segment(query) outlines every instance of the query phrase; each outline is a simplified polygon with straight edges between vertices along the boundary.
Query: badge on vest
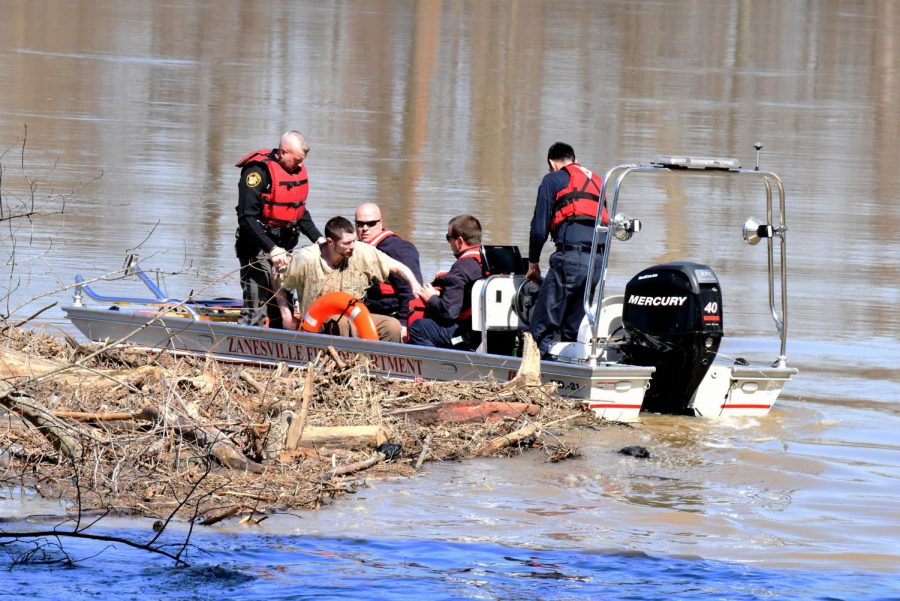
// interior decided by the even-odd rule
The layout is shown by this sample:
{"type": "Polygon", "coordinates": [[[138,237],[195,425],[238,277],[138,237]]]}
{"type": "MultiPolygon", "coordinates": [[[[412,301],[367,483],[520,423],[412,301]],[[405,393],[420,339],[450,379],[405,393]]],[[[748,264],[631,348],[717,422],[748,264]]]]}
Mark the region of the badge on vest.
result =
{"type": "Polygon", "coordinates": [[[251,172],[245,177],[245,182],[248,187],[253,188],[260,184],[262,179],[260,174],[256,172],[251,172]]]}

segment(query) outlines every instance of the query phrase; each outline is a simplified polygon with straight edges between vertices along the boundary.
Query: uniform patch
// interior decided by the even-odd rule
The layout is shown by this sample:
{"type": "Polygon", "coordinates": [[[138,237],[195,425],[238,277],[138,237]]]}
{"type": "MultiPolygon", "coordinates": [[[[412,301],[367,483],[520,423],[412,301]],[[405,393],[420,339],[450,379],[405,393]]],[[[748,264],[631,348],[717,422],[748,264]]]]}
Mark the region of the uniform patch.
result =
{"type": "Polygon", "coordinates": [[[256,172],[251,172],[245,177],[245,182],[248,187],[253,188],[260,184],[262,179],[260,174],[256,172]]]}

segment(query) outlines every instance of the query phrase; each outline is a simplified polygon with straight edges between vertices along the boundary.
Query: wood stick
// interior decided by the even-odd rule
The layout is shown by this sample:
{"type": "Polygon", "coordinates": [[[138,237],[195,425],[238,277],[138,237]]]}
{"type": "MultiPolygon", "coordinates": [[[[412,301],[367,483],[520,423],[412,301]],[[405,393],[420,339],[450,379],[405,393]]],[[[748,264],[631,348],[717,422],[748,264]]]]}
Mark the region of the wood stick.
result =
{"type": "Polygon", "coordinates": [[[83,449],[73,432],[72,428],[54,416],[50,410],[31,396],[14,388],[0,384],[4,388],[0,392],[0,404],[20,415],[35,426],[51,443],[56,449],[72,461],[81,461],[83,454],[83,449]]]}
{"type": "Polygon", "coordinates": [[[485,455],[518,442],[534,434],[538,431],[538,427],[534,423],[530,423],[504,436],[497,437],[490,441],[484,444],[476,450],[476,455],[485,455]]]}
{"type": "Polygon", "coordinates": [[[433,438],[433,432],[430,432],[426,437],[422,449],[418,458],[415,465],[415,469],[419,470],[421,467],[429,450],[429,448],[433,438]]]}
{"type": "Polygon", "coordinates": [[[265,393],[265,387],[261,384],[250,374],[246,370],[242,370],[239,374],[239,377],[247,383],[261,395],[265,393]]]}
{"type": "Polygon", "coordinates": [[[336,364],[338,368],[342,370],[346,368],[346,364],[340,357],[336,351],[333,346],[328,346],[327,349],[328,353],[333,360],[336,364]]]}
{"type": "Polygon", "coordinates": [[[216,494],[218,494],[237,497],[242,498],[247,498],[260,501],[269,502],[273,502],[277,500],[277,497],[273,497],[269,496],[259,495],[248,493],[243,493],[235,491],[226,490],[216,494]]]}
{"type": "Polygon", "coordinates": [[[521,364],[516,376],[502,387],[503,390],[508,390],[514,388],[519,388],[529,386],[541,386],[540,352],[530,333],[525,332],[523,340],[523,351],[521,364]]]}
{"type": "Polygon", "coordinates": [[[302,437],[308,413],[308,407],[312,394],[314,378],[314,364],[308,364],[307,371],[301,401],[299,412],[292,420],[287,435],[287,439],[285,445],[285,450],[289,452],[296,449],[302,437]]]}
{"type": "Polygon", "coordinates": [[[209,452],[217,459],[220,464],[231,469],[244,470],[259,474],[265,471],[264,466],[249,459],[228,438],[222,431],[212,427],[202,428],[194,419],[179,415],[170,408],[162,405],[158,408],[146,407],[143,411],[153,416],[154,420],[162,423],[173,430],[176,434],[201,447],[208,448],[209,452]]]}
{"type": "Polygon", "coordinates": [[[212,525],[233,516],[242,510],[242,505],[235,505],[230,508],[220,513],[207,518],[201,521],[200,524],[206,526],[212,525]]]}
{"type": "Polygon", "coordinates": [[[52,412],[55,417],[61,417],[73,419],[79,421],[123,421],[149,419],[142,412],[136,413],[98,413],[71,411],[60,410],[52,412]]]}
{"type": "Polygon", "coordinates": [[[386,456],[382,453],[378,452],[366,460],[362,460],[348,465],[338,467],[322,475],[324,480],[331,480],[338,476],[344,475],[357,472],[375,465],[385,460],[386,456]]]}

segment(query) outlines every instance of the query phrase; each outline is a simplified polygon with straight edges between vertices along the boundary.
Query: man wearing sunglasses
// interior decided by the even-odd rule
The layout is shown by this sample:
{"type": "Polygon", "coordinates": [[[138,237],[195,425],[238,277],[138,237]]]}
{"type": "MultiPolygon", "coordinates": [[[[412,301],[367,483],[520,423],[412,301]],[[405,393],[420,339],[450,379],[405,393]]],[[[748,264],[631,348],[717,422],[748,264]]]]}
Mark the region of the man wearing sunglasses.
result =
{"type": "MultiPolygon", "coordinates": [[[[578,164],[572,146],[558,141],[549,148],[547,160],[549,171],[540,184],[530,230],[528,280],[542,283],[531,317],[529,329],[543,356],[546,357],[557,336],[563,341],[575,341],[584,313],[583,298],[587,277],[595,219],[600,208],[601,177],[578,164]],[[557,250],[550,256],[547,277],[542,279],[539,264],[541,252],[549,234],[557,250]]],[[[602,221],[604,225],[609,221],[604,199],[602,209],[602,221]]],[[[599,273],[601,262],[598,256],[595,266],[595,274],[599,273]]]]}
{"type": "Polygon", "coordinates": [[[242,169],[239,184],[239,199],[236,209],[238,221],[235,250],[240,263],[240,278],[244,302],[241,320],[242,324],[262,326],[268,316],[269,327],[283,328],[284,324],[274,296],[277,289],[273,279],[273,269],[286,269],[290,260],[290,251],[296,246],[301,232],[311,241],[324,242],[324,238],[314,223],[306,205],[308,193],[308,177],[304,161],[310,149],[301,132],[293,130],[282,134],[278,148],[257,150],[248,154],[235,165],[242,169]]]}
{"type": "MultiPolygon", "coordinates": [[[[418,250],[414,245],[388,229],[384,225],[380,208],[375,203],[362,203],[355,210],[355,225],[358,239],[374,247],[410,268],[418,281],[422,281],[418,250]]],[[[392,274],[387,280],[374,285],[366,293],[365,304],[371,313],[396,317],[405,329],[409,308],[409,302],[415,298],[407,281],[398,275],[392,274]]]]}

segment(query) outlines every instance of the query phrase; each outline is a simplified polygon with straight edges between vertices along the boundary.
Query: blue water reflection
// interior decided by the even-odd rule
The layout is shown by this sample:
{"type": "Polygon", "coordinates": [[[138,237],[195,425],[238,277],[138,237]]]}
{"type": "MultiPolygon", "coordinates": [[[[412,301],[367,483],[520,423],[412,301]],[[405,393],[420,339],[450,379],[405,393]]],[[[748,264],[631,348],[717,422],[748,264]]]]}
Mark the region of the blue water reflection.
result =
{"type": "MultiPolygon", "coordinates": [[[[120,599],[333,599],[366,597],[380,599],[663,599],[888,599],[900,596],[898,575],[863,573],[775,570],[689,558],[657,557],[635,552],[523,549],[490,544],[473,544],[411,539],[389,540],[343,538],[194,535],[190,568],[173,568],[170,561],[129,549],[111,548],[73,567],[25,565],[7,569],[0,598],[65,599],[70,601],[110,596],[120,599]]],[[[84,541],[66,541],[65,549],[72,558],[91,556],[103,547],[84,541]]],[[[146,532],[116,532],[121,536],[142,538],[146,532]]]]}

